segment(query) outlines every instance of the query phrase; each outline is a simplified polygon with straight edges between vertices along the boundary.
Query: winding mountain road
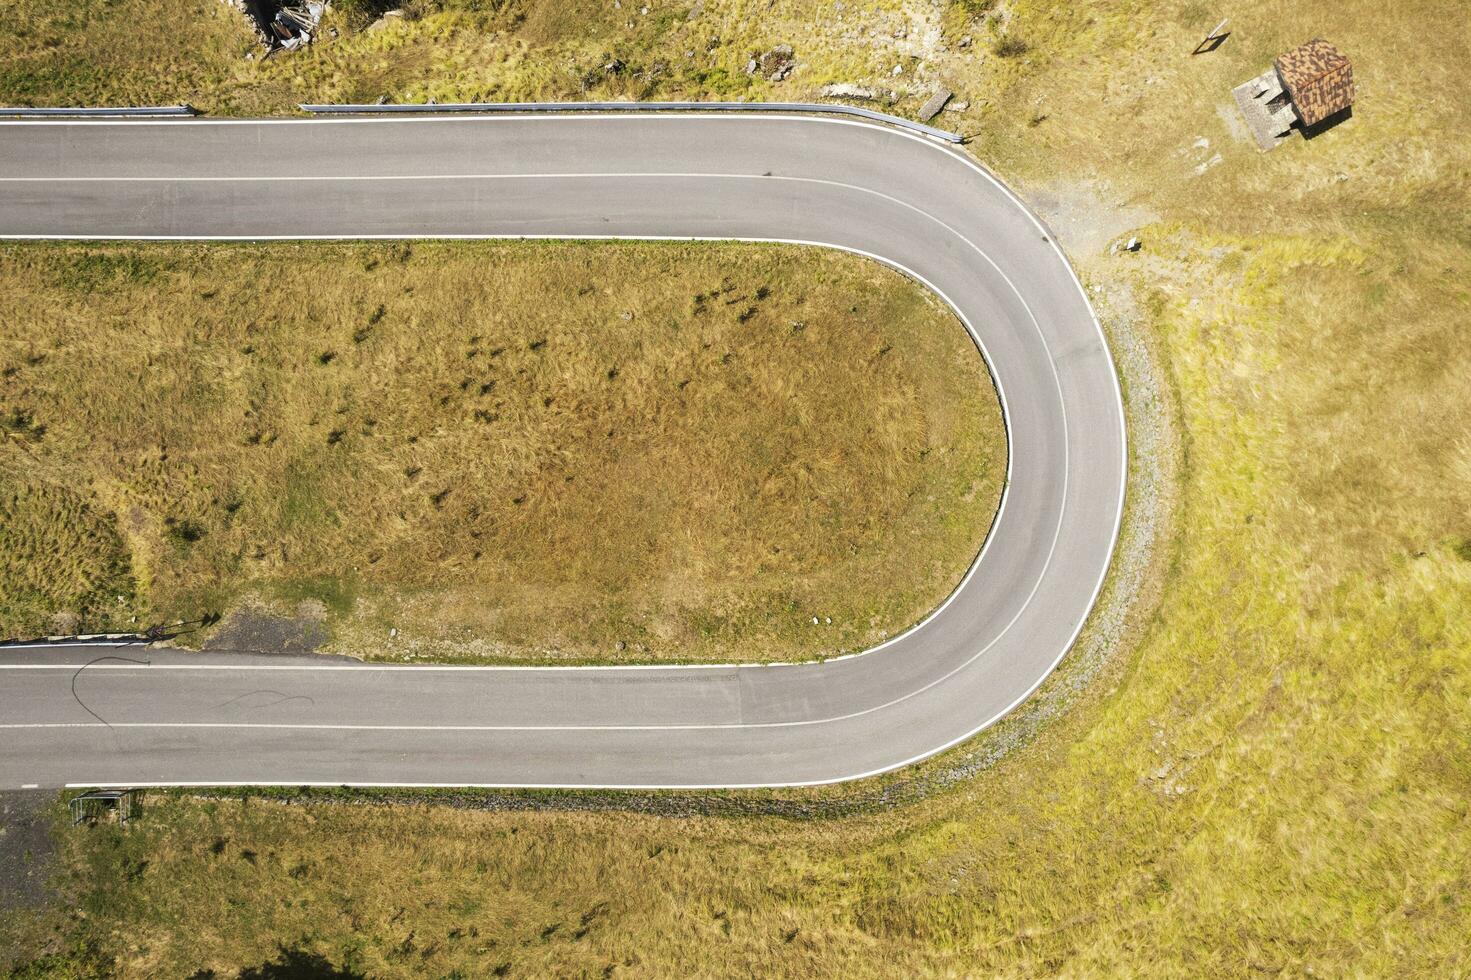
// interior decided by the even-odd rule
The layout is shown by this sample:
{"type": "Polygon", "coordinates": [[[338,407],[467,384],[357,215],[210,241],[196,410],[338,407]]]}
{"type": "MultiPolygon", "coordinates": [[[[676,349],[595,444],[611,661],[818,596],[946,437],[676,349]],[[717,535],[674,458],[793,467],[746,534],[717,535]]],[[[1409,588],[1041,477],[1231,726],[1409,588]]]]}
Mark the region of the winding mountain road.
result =
{"type": "Polygon", "coordinates": [[[482,668],[372,665],[128,649],[112,653],[152,662],[103,661],[77,673],[96,648],[0,652],[0,785],[303,784],[613,787],[732,787],[835,783],[895,769],[958,743],[1009,712],[1040,684],[1072,645],[1101,588],[1117,536],[1124,501],[1125,435],[1119,386],[1103,336],[1063,254],[1048,232],[1005,187],[960,152],[928,138],[876,123],[808,115],[613,115],[0,123],[0,237],[47,239],[267,239],[495,237],[732,239],[813,243],[864,254],[906,271],[952,305],[986,356],[1001,396],[1012,451],[1002,509],[981,555],[944,606],[913,630],[864,654],[810,665],[596,668],[482,668]]]}

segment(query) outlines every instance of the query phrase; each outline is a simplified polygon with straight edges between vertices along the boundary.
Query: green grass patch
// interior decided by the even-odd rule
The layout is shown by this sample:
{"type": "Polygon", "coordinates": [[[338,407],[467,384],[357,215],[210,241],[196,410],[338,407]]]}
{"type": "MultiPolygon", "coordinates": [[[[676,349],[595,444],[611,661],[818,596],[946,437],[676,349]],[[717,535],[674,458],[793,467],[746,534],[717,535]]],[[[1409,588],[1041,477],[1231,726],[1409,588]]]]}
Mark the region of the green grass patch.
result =
{"type": "MultiPolygon", "coordinates": [[[[902,630],[943,601],[979,549],[998,501],[1006,454],[998,404],[978,352],[950,313],[896,274],[852,257],[791,248],[736,246],[422,243],[407,245],[16,245],[0,248],[9,287],[0,315],[10,326],[0,345],[3,459],[28,465],[91,506],[119,534],[124,566],[141,585],[107,607],[107,619],[185,620],[260,604],[290,615],[307,599],[323,605],[337,650],[371,657],[473,660],[756,660],[818,657],[863,647],[902,630]]],[[[1,585],[41,576],[59,583],[50,593],[27,588],[0,632],[33,632],[60,615],[93,626],[92,578],[57,579],[42,569],[68,563],[91,570],[80,539],[57,527],[53,542],[20,551],[1,585]]],[[[21,515],[38,529],[70,512],[52,508],[21,515]]]]}

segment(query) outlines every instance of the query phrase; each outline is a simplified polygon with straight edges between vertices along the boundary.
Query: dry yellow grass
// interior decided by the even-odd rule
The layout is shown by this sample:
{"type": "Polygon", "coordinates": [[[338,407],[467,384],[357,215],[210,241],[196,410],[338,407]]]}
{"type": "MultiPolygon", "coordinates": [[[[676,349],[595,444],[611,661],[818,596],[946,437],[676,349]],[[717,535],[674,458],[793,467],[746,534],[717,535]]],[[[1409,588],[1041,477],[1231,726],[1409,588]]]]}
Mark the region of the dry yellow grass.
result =
{"type": "MultiPolygon", "coordinates": [[[[107,883],[154,859],[135,881],[101,887],[77,873],[72,886],[115,909],[59,932],[60,971],[86,962],[87,945],[126,976],[212,966],[222,974],[277,958],[279,942],[379,975],[587,973],[670,975],[1460,976],[1471,972],[1471,761],[1465,733],[1471,702],[1471,358],[1465,339],[1471,277],[1471,105],[1464,97],[1471,57],[1460,3],[1246,3],[1221,12],[1202,3],[1015,1],[962,28],[983,39],[1004,28],[1029,44],[1021,57],[942,60],[975,96],[984,131],[977,152],[1039,198],[1082,200],[1102,224],[1116,211],[1150,211],[1141,254],[1110,257],[1059,220],[1059,232],[1099,294],[1131,298],[1169,373],[1184,443],[1179,533],[1165,597],[1141,642],[1072,713],[974,781],[903,810],[832,821],[657,820],[615,815],[470,815],[323,806],[285,812],[260,804],[163,802],[127,842],[71,837],[73,867],[104,869],[107,883]],[[1321,137],[1261,156],[1233,135],[1229,87],[1259,72],[1274,53],[1321,33],[1354,58],[1362,95],[1354,119],[1321,137]],[[214,836],[290,862],[321,859],[304,877],[258,874],[207,855],[214,836]],[[1223,14],[1231,13],[1233,37],[1211,57],[1187,54],[1223,14]],[[335,878],[334,859],[364,874],[335,878]]],[[[824,57],[866,58],[835,34],[824,57]]],[[[769,18],[777,31],[804,5],[779,3],[769,18]]]]}
{"type": "Polygon", "coordinates": [[[326,604],[337,650],[373,657],[758,660],[819,656],[861,647],[905,628],[941,602],[979,549],[1005,477],[1005,446],[998,405],[978,351],[948,311],[896,274],[855,257],[791,248],[735,246],[415,243],[411,245],[9,246],[0,249],[6,292],[0,299],[0,401],[12,422],[0,459],[22,483],[0,502],[9,516],[0,573],[0,635],[48,629],[186,620],[251,602],[290,610],[304,598],[326,604]]]}

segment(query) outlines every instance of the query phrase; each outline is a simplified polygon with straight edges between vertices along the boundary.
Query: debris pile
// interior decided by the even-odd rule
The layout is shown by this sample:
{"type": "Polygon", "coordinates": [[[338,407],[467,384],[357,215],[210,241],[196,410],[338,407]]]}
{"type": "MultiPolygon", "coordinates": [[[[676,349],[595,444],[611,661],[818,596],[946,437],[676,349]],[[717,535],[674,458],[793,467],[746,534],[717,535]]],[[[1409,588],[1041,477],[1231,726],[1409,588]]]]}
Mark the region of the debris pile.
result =
{"type": "Polygon", "coordinates": [[[236,0],[223,1],[242,13],[253,28],[259,41],[270,51],[289,50],[311,43],[328,5],[326,0],[236,0]]]}

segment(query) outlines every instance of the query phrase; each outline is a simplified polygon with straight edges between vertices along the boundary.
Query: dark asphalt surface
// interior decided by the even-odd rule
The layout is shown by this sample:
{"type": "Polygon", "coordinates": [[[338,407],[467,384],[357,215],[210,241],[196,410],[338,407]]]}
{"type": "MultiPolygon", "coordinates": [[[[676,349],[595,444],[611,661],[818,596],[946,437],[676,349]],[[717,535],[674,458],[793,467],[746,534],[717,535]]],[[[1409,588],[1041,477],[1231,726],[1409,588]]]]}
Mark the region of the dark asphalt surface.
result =
{"type": "Polygon", "coordinates": [[[0,654],[0,786],[225,783],[677,787],[787,785],[842,781],[897,768],[953,745],[1003,716],[1041,682],[1069,649],[1095,601],[1112,555],[1124,499],[1125,437],[1119,388],[1106,344],[1077,280],[1050,234],[1007,189],[955,149],[876,124],[812,116],[578,116],[245,121],[0,123],[0,238],[651,237],[797,241],[862,252],[909,272],[950,303],[982,349],[1001,395],[1011,446],[1010,471],[1000,516],[977,563],[943,608],[913,630],[863,655],[810,665],[619,668],[449,668],[252,661],[149,651],[150,665],[98,664],[76,674],[92,651],[0,654]]]}

